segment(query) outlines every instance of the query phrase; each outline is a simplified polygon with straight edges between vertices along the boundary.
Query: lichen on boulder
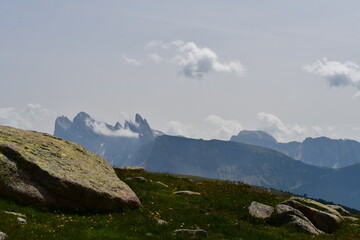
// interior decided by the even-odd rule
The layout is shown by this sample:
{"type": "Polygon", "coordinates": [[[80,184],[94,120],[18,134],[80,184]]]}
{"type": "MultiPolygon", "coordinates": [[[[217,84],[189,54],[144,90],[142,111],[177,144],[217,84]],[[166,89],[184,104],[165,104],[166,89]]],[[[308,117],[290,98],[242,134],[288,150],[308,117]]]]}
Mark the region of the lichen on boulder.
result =
{"type": "Polygon", "coordinates": [[[43,206],[76,210],[91,210],[100,211],[119,210],[125,208],[135,208],[140,206],[140,201],[132,190],[116,176],[115,172],[109,163],[100,157],[94,154],[82,147],[74,143],[54,137],[48,134],[22,130],[10,127],[0,126],[0,194],[14,199],[22,203],[29,204],[39,204],[43,206]]]}

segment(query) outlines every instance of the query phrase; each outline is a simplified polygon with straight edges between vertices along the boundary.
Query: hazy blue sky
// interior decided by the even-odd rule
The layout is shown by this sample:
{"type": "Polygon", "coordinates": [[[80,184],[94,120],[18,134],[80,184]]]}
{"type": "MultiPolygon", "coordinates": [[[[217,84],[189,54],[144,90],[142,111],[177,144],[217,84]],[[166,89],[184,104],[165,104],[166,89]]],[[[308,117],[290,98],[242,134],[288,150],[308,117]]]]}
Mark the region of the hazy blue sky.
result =
{"type": "Polygon", "coordinates": [[[264,129],[282,141],[322,135],[338,138],[360,139],[360,67],[360,19],[359,15],[360,1],[341,0],[313,0],[213,1],[209,0],[157,1],[144,1],[40,0],[24,1],[0,1],[0,123],[19,127],[52,132],[55,116],[66,115],[72,119],[78,111],[85,111],[95,118],[113,124],[137,113],[145,117],[153,128],[172,134],[180,134],[192,137],[227,139],[242,129],[264,129]]]}

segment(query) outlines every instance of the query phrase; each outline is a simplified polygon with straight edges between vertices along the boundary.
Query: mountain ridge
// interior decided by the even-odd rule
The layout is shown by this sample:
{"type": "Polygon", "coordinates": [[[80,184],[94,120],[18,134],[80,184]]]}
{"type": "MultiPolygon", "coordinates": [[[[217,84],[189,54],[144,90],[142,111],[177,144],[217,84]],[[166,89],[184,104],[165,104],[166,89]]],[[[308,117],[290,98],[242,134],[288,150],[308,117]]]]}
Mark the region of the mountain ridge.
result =
{"type": "Polygon", "coordinates": [[[279,142],[269,134],[263,131],[240,131],[239,134],[231,137],[230,141],[240,142],[272,149],[279,151],[295,159],[309,164],[323,167],[340,168],[348,166],[360,162],[360,143],[354,140],[342,139],[331,139],[327,137],[307,138],[301,142],[291,141],[293,142],[283,143],[279,142]]]}

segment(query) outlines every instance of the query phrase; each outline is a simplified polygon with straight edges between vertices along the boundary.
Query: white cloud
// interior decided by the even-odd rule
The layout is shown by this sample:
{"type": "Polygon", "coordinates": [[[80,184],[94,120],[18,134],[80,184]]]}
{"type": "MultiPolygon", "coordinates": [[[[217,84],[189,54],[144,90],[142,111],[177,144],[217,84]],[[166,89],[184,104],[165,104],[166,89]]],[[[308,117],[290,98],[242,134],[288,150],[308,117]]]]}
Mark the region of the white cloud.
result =
{"type": "Polygon", "coordinates": [[[123,58],[123,60],[127,63],[131,65],[137,66],[141,66],[142,64],[141,62],[135,59],[127,57],[124,53],[123,58]]]}
{"type": "Polygon", "coordinates": [[[190,78],[197,79],[201,79],[205,76],[203,75],[213,72],[235,73],[240,75],[245,73],[245,69],[240,61],[236,60],[228,62],[221,62],[215,52],[209,48],[205,47],[199,47],[193,42],[185,42],[181,40],[178,40],[167,43],[163,43],[160,41],[152,41],[147,44],[146,47],[149,48],[159,47],[166,50],[173,49],[175,50],[174,56],[173,56],[171,61],[180,67],[180,73],[185,76],[190,78]]]}
{"type": "Polygon", "coordinates": [[[305,127],[297,125],[298,124],[286,124],[281,121],[278,117],[272,114],[261,112],[262,113],[258,113],[257,118],[258,129],[266,132],[270,134],[275,137],[278,141],[283,142],[295,140],[302,140],[307,132],[307,130],[305,127]]]}
{"type": "Polygon", "coordinates": [[[128,129],[123,129],[113,130],[108,128],[105,123],[97,121],[91,121],[90,119],[86,119],[86,123],[88,127],[89,127],[96,133],[102,135],[114,137],[121,137],[138,138],[139,136],[139,134],[133,132],[128,129]]]}
{"type": "Polygon", "coordinates": [[[163,58],[156,54],[150,54],[149,57],[151,60],[157,63],[161,62],[162,60],[163,62],[163,58]]]}
{"type": "Polygon", "coordinates": [[[25,108],[21,110],[17,110],[11,107],[9,108],[0,108],[0,124],[14,127],[24,129],[39,131],[47,132],[52,134],[54,123],[57,115],[56,112],[43,107],[39,104],[35,104],[29,103],[25,108]]]}
{"type": "Polygon", "coordinates": [[[216,139],[229,140],[232,135],[237,135],[242,128],[240,124],[237,120],[225,120],[218,116],[214,115],[210,115],[204,119],[202,124],[200,126],[196,126],[192,124],[185,124],[178,121],[170,121],[167,125],[166,133],[170,135],[177,135],[199,139],[197,138],[210,139],[216,139]]]}
{"type": "Polygon", "coordinates": [[[214,115],[211,115],[206,118],[205,118],[204,122],[208,124],[209,128],[206,130],[208,130],[210,134],[210,138],[224,139],[228,140],[233,135],[237,135],[242,129],[242,127],[240,123],[236,120],[225,120],[218,116],[214,115]]]}
{"type": "Polygon", "coordinates": [[[264,131],[268,133],[274,137],[280,142],[303,141],[307,137],[317,137],[324,136],[336,139],[340,137],[336,133],[335,126],[321,126],[317,125],[305,127],[306,126],[301,126],[297,124],[289,124],[285,123],[273,114],[266,113],[262,112],[257,114],[257,128],[264,131]]]}
{"type": "Polygon", "coordinates": [[[355,87],[360,90],[360,69],[358,65],[352,62],[348,61],[343,63],[336,61],[330,61],[326,58],[322,58],[324,59],[319,60],[312,64],[304,65],[303,69],[312,74],[318,75],[324,78],[330,84],[328,85],[336,87],[343,86],[350,86],[355,87]]]}
{"type": "Polygon", "coordinates": [[[171,120],[167,125],[166,133],[170,135],[178,136],[182,136],[196,138],[197,136],[197,134],[195,134],[195,130],[196,130],[194,126],[190,124],[184,124],[179,121],[171,120]]]}

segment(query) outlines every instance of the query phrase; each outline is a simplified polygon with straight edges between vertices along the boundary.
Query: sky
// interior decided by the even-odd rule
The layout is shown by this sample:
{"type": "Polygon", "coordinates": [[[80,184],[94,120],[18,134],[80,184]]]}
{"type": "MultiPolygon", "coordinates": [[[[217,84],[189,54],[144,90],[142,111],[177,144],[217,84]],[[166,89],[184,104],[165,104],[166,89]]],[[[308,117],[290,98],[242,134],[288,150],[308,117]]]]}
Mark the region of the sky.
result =
{"type": "Polygon", "coordinates": [[[226,140],[241,130],[264,130],[283,142],[319,136],[360,140],[360,58],[359,45],[360,39],[359,0],[267,0],[241,1],[187,0],[179,1],[63,0],[59,1],[37,0],[0,1],[0,124],[53,133],[55,117],[64,115],[72,119],[79,111],[85,111],[94,118],[111,124],[133,118],[139,112],[149,123],[151,127],[169,134],[208,139],[216,138],[226,140]]]}

